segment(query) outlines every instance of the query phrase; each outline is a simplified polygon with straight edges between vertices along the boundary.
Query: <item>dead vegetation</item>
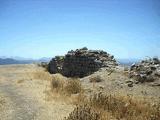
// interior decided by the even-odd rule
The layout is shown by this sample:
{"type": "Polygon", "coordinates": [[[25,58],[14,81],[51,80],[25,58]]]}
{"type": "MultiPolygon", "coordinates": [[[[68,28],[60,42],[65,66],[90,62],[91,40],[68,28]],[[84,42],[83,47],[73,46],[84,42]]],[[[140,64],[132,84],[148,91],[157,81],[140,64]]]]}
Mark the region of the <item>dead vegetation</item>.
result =
{"type": "Polygon", "coordinates": [[[52,80],[52,75],[45,71],[39,70],[35,70],[37,71],[34,71],[27,76],[30,76],[31,79],[35,79],[44,80],[50,80],[48,81],[52,80]]]}
{"type": "Polygon", "coordinates": [[[100,113],[97,112],[89,106],[87,105],[80,105],[76,107],[73,111],[73,112],[70,113],[68,117],[69,118],[64,118],[64,120],[99,120],[100,118],[100,113]]]}
{"type": "Polygon", "coordinates": [[[53,91],[59,93],[63,91],[64,87],[64,85],[66,82],[66,78],[64,77],[60,74],[56,74],[52,76],[51,85],[52,92],[53,91]]]}
{"type": "Polygon", "coordinates": [[[68,95],[80,93],[82,90],[82,86],[80,80],[76,78],[66,78],[59,74],[55,75],[54,75],[51,81],[51,86],[52,90],[62,94],[68,95]]]}
{"type": "MultiPolygon", "coordinates": [[[[153,105],[146,100],[137,100],[134,98],[130,96],[113,95],[109,95],[105,92],[100,92],[96,93],[94,92],[90,94],[85,94],[84,88],[83,90],[82,87],[80,80],[76,78],[66,78],[59,74],[56,74],[52,79],[51,84],[52,90],[55,91],[61,95],[68,95],[77,94],[76,99],[74,102],[76,105],[75,109],[70,113],[68,117],[64,118],[66,120],[111,120],[109,119],[122,120],[159,120],[160,116],[160,104],[157,104],[159,103],[153,105]]],[[[100,79],[96,77],[95,79],[94,77],[94,81],[98,79],[100,79]]],[[[73,99],[72,96],[71,99],[73,99]]]]}
{"type": "Polygon", "coordinates": [[[75,78],[72,78],[68,79],[66,84],[64,88],[64,91],[68,94],[76,94],[81,92],[82,91],[82,87],[79,79],[75,78]]]}
{"type": "Polygon", "coordinates": [[[110,120],[112,115],[116,120],[159,120],[160,116],[160,104],[155,104],[154,106],[144,100],[145,101],[141,101],[135,100],[131,97],[123,97],[111,95],[106,95],[105,93],[99,92],[100,93],[95,93],[86,99],[77,104],[79,104],[69,116],[69,117],[64,119],[69,120],[110,120]],[[88,114],[92,114],[90,115],[88,117],[88,114]],[[81,118],[85,117],[84,118],[84,119],[81,118]],[[110,114],[107,113],[109,112],[110,114]],[[86,119],[89,118],[91,119],[86,119]]]}
{"type": "Polygon", "coordinates": [[[3,106],[5,102],[4,98],[0,95],[0,108],[2,108],[2,106],[3,106]]]}
{"type": "Polygon", "coordinates": [[[148,104],[145,100],[143,101],[139,101],[135,100],[131,97],[127,96],[127,97],[116,96],[112,95],[106,95],[105,93],[99,92],[101,93],[94,94],[90,97],[89,102],[89,104],[95,108],[97,108],[102,109],[106,111],[111,112],[112,115],[117,119],[137,120],[143,119],[144,120],[158,120],[160,116],[160,105],[158,104],[153,107],[149,102],[148,104]]]}
{"type": "Polygon", "coordinates": [[[24,82],[24,79],[21,79],[16,81],[18,82],[16,83],[20,84],[24,82]]]}
{"type": "Polygon", "coordinates": [[[89,79],[90,82],[102,82],[103,80],[98,74],[97,76],[91,77],[89,79]]]}
{"type": "MultiPolygon", "coordinates": [[[[109,95],[105,92],[101,92],[97,93],[89,94],[86,95],[84,90],[79,79],[75,78],[67,78],[59,74],[54,74],[56,75],[51,76],[47,73],[43,72],[42,75],[39,71],[38,73],[34,73],[36,79],[47,79],[51,81],[51,86],[52,90],[60,95],[64,96],[68,96],[77,95],[74,104],[76,104],[76,106],[74,110],[70,113],[68,117],[64,118],[66,120],[117,120],[159,120],[160,116],[160,103],[155,104],[153,105],[146,100],[137,100],[130,96],[113,95],[109,95]]],[[[91,78],[89,78],[89,81],[94,83],[103,81],[103,79],[99,76],[95,76],[91,78]]],[[[73,99],[73,97],[70,98],[73,99]]]]}

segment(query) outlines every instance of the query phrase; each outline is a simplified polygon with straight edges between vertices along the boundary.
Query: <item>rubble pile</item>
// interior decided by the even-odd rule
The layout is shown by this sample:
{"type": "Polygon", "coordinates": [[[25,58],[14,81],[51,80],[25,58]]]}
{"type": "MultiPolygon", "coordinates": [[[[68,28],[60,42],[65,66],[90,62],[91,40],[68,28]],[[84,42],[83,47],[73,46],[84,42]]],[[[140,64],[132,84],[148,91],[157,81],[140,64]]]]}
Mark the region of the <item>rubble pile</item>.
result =
{"type": "Polygon", "coordinates": [[[133,78],[137,81],[142,83],[145,82],[152,82],[156,80],[159,80],[160,78],[160,60],[157,58],[149,58],[151,59],[142,60],[140,63],[134,64],[130,67],[129,73],[129,77],[132,78],[133,78]]]}
{"type": "Polygon", "coordinates": [[[74,52],[73,50],[69,51],[59,62],[59,59],[55,58],[52,59],[49,64],[49,72],[52,73],[58,73],[56,72],[63,74],[64,76],[71,77],[83,77],[89,75],[103,67],[114,67],[118,65],[116,61],[113,56],[104,51],[100,50],[88,50],[85,46],[84,48],[75,50],[74,52]]]}

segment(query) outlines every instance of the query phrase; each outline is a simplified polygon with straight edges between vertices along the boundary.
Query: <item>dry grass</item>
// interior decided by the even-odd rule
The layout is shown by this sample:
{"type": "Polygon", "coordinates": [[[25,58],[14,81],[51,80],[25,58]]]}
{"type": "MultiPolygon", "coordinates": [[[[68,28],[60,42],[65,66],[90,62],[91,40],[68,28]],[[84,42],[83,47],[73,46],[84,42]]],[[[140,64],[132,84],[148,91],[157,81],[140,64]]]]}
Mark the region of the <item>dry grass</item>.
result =
{"type": "Polygon", "coordinates": [[[80,105],[76,107],[73,111],[74,112],[71,112],[67,118],[64,118],[64,120],[99,120],[100,118],[100,113],[99,113],[89,106],[87,105],[80,105]]]}
{"type": "Polygon", "coordinates": [[[64,95],[68,95],[80,93],[82,90],[82,88],[80,80],[76,78],[68,78],[61,76],[63,75],[58,74],[56,75],[54,75],[51,81],[51,86],[52,90],[60,93],[64,95]]]}
{"type": "Polygon", "coordinates": [[[69,79],[68,79],[66,84],[64,88],[64,91],[68,94],[76,94],[81,92],[82,88],[80,80],[75,78],[71,78],[69,79]]]}
{"type": "MultiPolygon", "coordinates": [[[[81,105],[81,104],[89,107],[93,113],[101,117],[97,118],[99,119],[95,119],[95,117],[93,117],[93,120],[109,120],[111,119],[110,115],[116,119],[121,120],[159,120],[160,116],[160,104],[155,104],[154,106],[144,100],[145,101],[141,101],[135,100],[131,97],[125,97],[110,95],[106,95],[105,93],[99,92],[100,93],[96,93],[88,97],[88,99],[83,100],[79,103],[77,104],[81,105]],[[106,114],[109,112],[111,114],[106,114]]],[[[74,120],[85,120],[85,119],[80,119],[82,118],[81,116],[87,117],[86,114],[86,110],[84,110],[89,108],[82,107],[78,107],[70,114],[67,120],[73,120],[69,118],[78,118],[74,120]]],[[[89,120],[87,118],[86,120],[89,120]]]]}
{"type": "Polygon", "coordinates": [[[113,116],[117,119],[137,120],[142,120],[140,119],[147,120],[158,120],[160,117],[160,105],[158,104],[154,107],[149,103],[148,103],[145,101],[139,101],[135,100],[128,96],[128,97],[115,96],[111,95],[107,95],[101,92],[96,94],[95,94],[90,97],[89,101],[88,105],[89,104],[95,108],[97,108],[105,110],[111,112],[113,116]]]}
{"type": "Polygon", "coordinates": [[[69,115],[69,116],[64,118],[64,120],[117,120],[115,119],[110,115],[111,114],[105,111],[100,109],[96,109],[88,104],[84,104],[82,105],[77,105],[74,109],[69,115]]]}
{"type": "Polygon", "coordinates": [[[3,109],[3,107],[4,107],[6,102],[4,97],[0,94],[0,113],[3,109]]]}
{"type": "Polygon", "coordinates": [[[68,78],[66,78],[60,74],[57,74],[53,75],[51,82],[51,89],[56,92],[60,93],[60,92],[64,91],[64,86],[66,83],[66,79],[68,78]]]}
{"type": "Polygon", "coordinates": [[[89,79],[90,82],[102,82],[103,80],[98,74],[97,76],[91,77],[89,79]]]}
{"type": "MultiPolygon", "coordinates": [[[[48,73],[43,71],[37,71],[33,73],[32,72],[34,79],[50,80],[52,89],[54,91],[60,95],[65,96],[71,96],[71,99],[73,99],[72,95],[74,95],[76,100],[73,102],[78,105],[70,115],[69,113],[69,117],[65,118],[65,120],[109,120],[112,118],[114,118],[118,120],[159,120],[160,116],[160,104],[155,104],[154,106],[149,103],[145,100],[141,101],[136,100],[130,96],[126,96],[108,95],[107,94],[103,92],[95,93],[91,95],[84,95],[82,91],[83,91],[81,83],[79,79],[75,78],[67,78],[59,74],[56,74],[52,76],[48,73]]],[[[102,81],[99,76],[97,77],[93,78],[92,78],[91,82],[98,82],[102,81]]]]}
{"type": "Polygon", "coordinates": [[[24,79],[19,79],[21,80],[17,80],[18,85],[19,84],[24,82],[24,79]]]}
{"type": "Polygon", "coordinates": [[[4,102],[4,99],[2,99],[1,95],[0,98],[0,104],[1,106],[4,102]]]}
{"type": "Polygon", "coordinates": [[[32,74],[31,72],[29,76],[33,79],[46,80],[47,80],[51,81],[52,79],[52,75],[49,73],[45,71],[39,70],[35,70],[37,71],[33,71],[32,74]]]}

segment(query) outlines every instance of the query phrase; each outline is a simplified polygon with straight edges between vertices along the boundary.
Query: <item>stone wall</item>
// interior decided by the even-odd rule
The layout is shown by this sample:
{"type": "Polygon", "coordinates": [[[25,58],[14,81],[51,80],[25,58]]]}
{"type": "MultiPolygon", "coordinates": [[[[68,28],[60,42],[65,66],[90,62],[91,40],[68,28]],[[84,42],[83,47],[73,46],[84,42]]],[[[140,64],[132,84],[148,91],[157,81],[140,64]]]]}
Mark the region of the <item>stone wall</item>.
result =
{"type": "Polygon", "coordinates": [[[142,60],[140,63],[134,64],[130,67],[129,76],[131,78],[133,78],[139,82],[143,83],[144,82],[152,82],[156,80],[160,80],[160,60],[157,58],[149,58],[151,59],[142,60]]]}
{"type": "Polygon", "coordinates": [[[116,61],[113,56],[104,51],[100,50],[89,50],[86,48],[81,48],[83,49],[78,49],[74,51],[72,50],[67,53],[61,61],[62,62],[58,62],[60,61],[54,58],[50,61],[49,66],[49,72],[52,73],[58,73],[58,72],[64,75],[64,76],[71,77],[83,77],[91,74],[103,67],[115,67],[117,65],[116,61]]]}
{"type": "Polygon", "coordinates": [[[64,56],[56,56],[55,58],[51,58],[53,59],[49,62],[48,67],[48,71],[52,74],[58,73],[62,73],[62,68],[64,60],[64,56]]]}

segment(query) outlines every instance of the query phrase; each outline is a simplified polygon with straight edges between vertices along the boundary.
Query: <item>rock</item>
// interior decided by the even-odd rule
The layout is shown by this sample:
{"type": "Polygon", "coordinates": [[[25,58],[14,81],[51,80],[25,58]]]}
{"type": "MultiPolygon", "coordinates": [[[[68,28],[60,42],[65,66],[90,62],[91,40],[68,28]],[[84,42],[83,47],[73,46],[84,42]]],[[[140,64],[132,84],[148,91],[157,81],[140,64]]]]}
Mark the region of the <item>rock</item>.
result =
{"type": "Polygon", "coordinates": [[[130,71],[134,69],[136,66],[136,65],[137,64],[133,63],[130,68],[130,71]]]}
{"type": "Polygon", "coordinates": [[[134,64],[132,64],[129,71],[129,76],[130,78],[134,78],[137,81],[142,83],[145,82],[152,82],[158,79],[160,79],[160,72],[158,72],[160,69],[160,60],[157,58],[150,59],[152,58],[146,60],[142,60],[140,63],[134,64]]]}
{"type": "Polygon", "coordinates": [[[133,87],[133,82],[129,82],[131,83],[128,83],[128,87],[133,87]]]}
{"type": "Polygon", "coordinates": [[[151,71],[152,70],[156,70],[157,68],[154,66],[150,66],[151,71]]]}
{"type": "Polygon", "coordinates": [[[156,64],[160,64],[160,60],[156,57],[153,58],[153,63],[156,64]]]}
{"type": "Polygon", "coordinates": [[[137,84],[140,82],[138,81],[133,82],[136,84],[137,84]]]}
{"type": "Polygon", "coordinates": [[[129,83],[133,82],[132,83],[134,82],[131,80],[127,80],[124,82],[129,83]]]}
{"type": "Polygon", "coordinates": [[[105,87],[101,85],[98,86],[100,90],[103,90],[105,87]]]}
{"type": "Polygon", "coordinates": [[[83,47],[82,50],[88,50],[88,48],[87,47],[83,47]]]}
{"type": "Polygon", "coordinates": [[[160,83],[152,83],[149,85],[154,86],[160,86],[160,83]]]}
{"type": "Polygon", "coordinates": [[[128,87],[133,87],[133,83],[135,83],[131,80],[126,80],[125,82],[127,83],[128,87]]]}
{"type": "Polygon", "coordinates": [[[77,49],[74,51],[72,50],[67,53],[64,57],[61,57],[64,59],[60,59],[60,57],[56,57],[51,60],[49,64],[49,72],[52,73],[60,73],[64,75],[64,76],[71,77],[83,77],[91,74],[99,70],[100,68],[105,67],[110,67],[110,68],[114,67],[118,65],[116,61],[113,56],[104,51],[100,50],[89,50],[85,47],[81,49],[77,49]]]}
{"type": "Polygon", "coordinates": [[[62,68],[64,60],[64,56],[57,56],[51,60],[48,65],[48,70],[51,74],[60,73],[62,72],[62,68]]]}
{"type": "Polygon", "coordinates": [[[160,77],[160,70],[157,70],[155,73],[156,76],[160,77]]]}
{"type": "Polygon", "coordinates": [[[148,82],[154,82],[155,80],[154,76],[147,76],[145,81],[148,82]]]}

